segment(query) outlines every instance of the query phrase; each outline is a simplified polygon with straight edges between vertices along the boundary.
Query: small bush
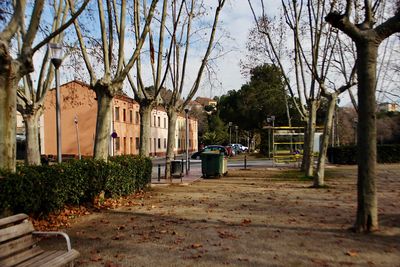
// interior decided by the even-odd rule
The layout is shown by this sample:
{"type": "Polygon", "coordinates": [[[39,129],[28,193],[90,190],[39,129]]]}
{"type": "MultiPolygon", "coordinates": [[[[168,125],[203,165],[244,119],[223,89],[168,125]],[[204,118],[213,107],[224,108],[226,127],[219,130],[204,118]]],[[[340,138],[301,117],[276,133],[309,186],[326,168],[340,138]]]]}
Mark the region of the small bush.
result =
{"type": "Polygon", "coordinates": [[[16,173],[11,173],[1,169],[0,173],[0,212],[7,209],[15,213],[22,212],[30,214],[37,217],[44,216],[52,212],[63,208],[65,204],[78,205],[82,203],[91,201],[103,190],[108,197],[114,197],[127,195],[144,188],[150,182],[152,165],[151,160],[147,158],[127,156],[119,156],[110,159],[108,163],[102,161],[89,159],[73,160],[62,164],[38,166],[18,166],[16,173]]]}
{"type": "MultiPolygon", "coordinates": [[[[343,146],[341,147],[330,147],[327,154],[330,162],[336,164],[357,164],[357,146],[343,146]]],[[[394,145],[377,145],[377,163],[400,163],[400,144],[394,145]]]]}

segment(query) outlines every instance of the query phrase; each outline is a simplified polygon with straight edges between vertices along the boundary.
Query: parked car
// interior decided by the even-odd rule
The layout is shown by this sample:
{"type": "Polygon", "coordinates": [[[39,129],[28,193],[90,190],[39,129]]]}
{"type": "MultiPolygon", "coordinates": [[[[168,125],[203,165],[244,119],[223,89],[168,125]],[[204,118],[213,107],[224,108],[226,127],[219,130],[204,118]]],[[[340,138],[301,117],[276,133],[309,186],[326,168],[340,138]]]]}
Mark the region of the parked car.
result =
{"type": "Polygon", "coordinates": [[[239,144],[240,145],[243,152],[248,152],[249,148],[246,146],[239,144]]]}
{"type": "Polygon", "coordinates": [[[244,146],[241,144],[232,144],[233,147],[235,147],[235,149],[239,150],[239,153],[243,152],[247,152],[248,151],[248,147],[244,146]]]}
{"type": "Polygon", "coordinates": [[[234,149],[230,146],[225,146],[226,150],[227,148],[228,154],[231,158],[232,157],[236,155],[236,153],[234,149]]]}
{"type": "Polygon", "coordinates": [[[214,151],[219,151],[219,152],[224,154],[225,156],[229,156],[228,150],[223,146],[217,145],[208,145],[210,146],[206,146],[203,150],[201,150],[192,154],[191,159],[200,159],[200,157],[201,153],[205,152],[214,151]]]}
{"type": "Polygon", "coordinates": [[[235,154],[239,154],[243,152],[241,149],[241,147],[237,144],[233,144],[229,145],[232,147],[233,151],[235,151],[235,154]]]}

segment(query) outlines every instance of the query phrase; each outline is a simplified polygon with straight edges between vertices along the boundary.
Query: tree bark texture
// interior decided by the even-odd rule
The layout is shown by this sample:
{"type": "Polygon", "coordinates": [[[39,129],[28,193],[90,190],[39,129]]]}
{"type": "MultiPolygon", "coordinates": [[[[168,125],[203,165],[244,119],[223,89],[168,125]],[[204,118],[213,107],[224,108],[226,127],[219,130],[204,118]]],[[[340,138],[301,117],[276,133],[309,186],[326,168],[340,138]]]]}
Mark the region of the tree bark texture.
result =
{"type": "Polygon", "coordinates": [[[309,115],[308,119],[309,119],[307,126],[308,128],[307,133],[307,137],[305,141],[307,140],[308,141],[303,144],[308,152],[306,156],[305,163],[305,172],[306,176],[311,177],[313,176],[314,166],[314,137],[316,126],[317,101],[315,100],[311,100],[310,102],[309,111],[309,115]]]}
{"type": "Polygon", "coordinates": [[[337,95],[334,93],[330,95],[329,99],[329,103],[328,110],[326,115],[323,136],[323,140],[320,148],[317,167],[316,174],[314,175],[313,186],[316,187],[320,187],[325,185],[324,177],[325,169],[326,156],[329,143],[329,139],[332,129],[333,121],[333,117],[335,110],[336,107],[337,95]]]}
{"type": "Polygon", "coordinates": [[[172,178],[170,174],[171,168],[171,161],[174,157],[175,137],[176,128],[177,116],[177,112],[174,110],[169,109],[168,111],[167,109],[168,121],[168,130],[166,158],[165,173],[166,182],[167,181],[172,184],[172,178]]]}
{"type": "Polygon", "coordinates": [[[24,122],[25,126],[26,142],[26,148],[25,163],[28,165],[39,165],[41,164],[40,157],[39,138],[39,134],[38,130],[39,128],[38,124],[38,120],[40,116],[40,111],[36,111],[32,114],[23,114],[24,122]]]}
{"type": "Polygon", "coordinates": [[[7,45],[0,41],[0,168],[6,169],[15,172],[16,162],[16,96],[17,98],[16,90],[20,79],[18,67],[17,67],[9,53],[7,45]]]}
{"type": "Polygon", "coordinates": [[[141,101],[139,110],[140,116],[140,145],[139,154],[142,156],[148,157],[150,152],[150,145],[149,141],[150,133],[151,117],[151,113],[153,106],[151,105],[146,104],[145,101],[141,101]]]}
{"type": "Polygon", "coordinates": [[[96,130],[95,139],[94,154],[94,158],[107,161],[108,159],[110,142],[111,138],[110,136],[111,132],[111,120],[112,110],[111,106],[113,97],[105,92],[104,88],[97,89],[95,88],[96,95],[97,99],[97,104],[98,108],[97,113],[96,130]]]}
{"type": "Polygon", "coordinates": [[[365,39],[356,43],[358,66],[357,74],[359,78],[358,92],[359,110],[359,114],[357,134],[358,142],[358,180],[357,184],[358,190],[358,200],[357,213],[355,225],[356,232],[365,231],[369,232],[378,229],[378,221],[377,200],[375,179],[376,175],[376,101],[375,97],[376,75],[378,44],[372,40],[365,39]]]}

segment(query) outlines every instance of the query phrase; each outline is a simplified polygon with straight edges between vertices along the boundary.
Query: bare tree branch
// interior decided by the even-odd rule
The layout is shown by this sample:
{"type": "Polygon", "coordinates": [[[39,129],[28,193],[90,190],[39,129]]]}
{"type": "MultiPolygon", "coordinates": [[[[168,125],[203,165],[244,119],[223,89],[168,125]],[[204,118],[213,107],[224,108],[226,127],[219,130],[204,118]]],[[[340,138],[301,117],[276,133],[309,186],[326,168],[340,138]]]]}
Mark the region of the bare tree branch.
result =
{"type": "Polygon", "coordinates": [[[24,16],[26,5],[26,0],[18,0],[20,1],[16,1],[16,4],[13,15],[7,26],[6,26],[0,34],[0,40],[3,40],[7,42],[10,42],[13,36],[14,36],[18,29],[23,23],[22,23],[24,16]]]}
{"type": "MultiPolygon", "coordinates": [[[[56,36],[58,35],[71,25],[76,19],[83,11],[86,7],[90,0],[85,0],[85,1],[75,14],[75,12],[71,12],[74,14],[72,14],[70,19],[60,27],[44,39],[32,49],[32,53],[34,53],[56,36]]],[[[74,1],[72,0],[67,0],[70,1],[74,1]]]]}

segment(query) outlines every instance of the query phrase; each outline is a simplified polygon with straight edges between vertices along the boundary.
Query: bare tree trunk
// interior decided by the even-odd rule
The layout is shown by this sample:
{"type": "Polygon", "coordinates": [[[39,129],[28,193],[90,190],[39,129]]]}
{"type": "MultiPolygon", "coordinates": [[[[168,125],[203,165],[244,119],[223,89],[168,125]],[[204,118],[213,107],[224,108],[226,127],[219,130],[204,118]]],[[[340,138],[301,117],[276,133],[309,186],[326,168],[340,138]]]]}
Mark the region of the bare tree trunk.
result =
{"type": "Polygon", "coordinates": [[[375,180],[376,174],[376,103],[375,94],[377,57],[378,45],[371,41],[364,40],[356,43],[357,49],[358,70],[357,71],[359,86],[358,90],[359,110],[359,119],[357,132],[358,144],[358,203],[356,220],[355,225],[356,232],[365,231],[373,231],[378,229],[378,223],[377,200],[375,180]]]}
{"type": "Polygon", "coordinates": [[[151,117],[152,105],[150,105],[146,104],[146,101],[141,101],[139,110],[140,116],[140,138],[141,146],[140,144],[139,154],[142,156],[149,156],[149,143],[150,131],[151,117]]]}
{"type": "Polygon", "coordinates": [[[23,114],[24,121],[25,125],[26,141],[26,152],[25,163],[28,165],[39,165],[41,164],[40,157],[39,140],[38,125],[38,120],[40,115],[40,111],[34,111],[34,113],[32,114],[23,114]]]}
{"type": "Polygon", "coordinates": [[[329,96],[329,104],[327,114],[325,120],[324,130],[323,135],[323,140],[320,148],[317,167],[316,173],[314,176],[313,186],[315,187],[319,187],[324,186],[325,182],[324,181],[324,176],[326,157],[327,150],[329,143],[329,138],[332,130],[333,120],[333,116],[335,111],[337,98],[337,94],[334,93],[329,96]]]}
{"type": "Polygon", "coordinates": [[[15,172],[16,162],[16,91],[18,84],[19,78],[16,70],[17,66],[12,63],[12,59],[7,49],[7,46],[0,41],[0,168],[6,169],[15,172]]]}
{"type": "Polygon", "coordinates": [[[313,176],[314,162],[314,149],[313,151],[314,143],[314,137],[316,125],[317,100],[312,100],[310,101],[309,114],[309,118],[308,116],[309,121],[307,125],[308,126],[307,135],[307,142],[304,144],[308,152],[307,156],[305,160],[305,175],[309,177],[313,176]]]}
{"type": "Polygon", "coordinates": [[[98,89],[95,88],[97,99],[98,108],[97,112],[96,131],[95,137],[94,156],[95,159],[101,159],[107,161],[109,152],[110,139],[111,125],[111,117],[112,113],[111,104],[113,99],[111,95],[105,92],[104,88],[98,89]]]}
{"type": "Polygon", "coordinates": [[[309,151],[307,150],[308,148],[305,144],[309,143],[308,142],[308,127],[309,129],[308,124],[309,120],[307,116],[305,119],[305,121],[304,132],[303,139],[304,137],[303,144],[303,155],[302,159],[301,168],[300,168],[302,172],[305,172],[306,168],[306,161],[309,157],[308,156],[309,151]]]}
{"type": "Polygon", "coordinates": [[[166,181],[172,183],[172,177],[170,176],[171,166],[171,158],[172,160],[174,156],[175,140],[175,135],[176,127],[177,115],[176,111],[171,109],[167,109],[168,119],[168,134],[167,147],[166,156],[165,175],[166,181]]]}

